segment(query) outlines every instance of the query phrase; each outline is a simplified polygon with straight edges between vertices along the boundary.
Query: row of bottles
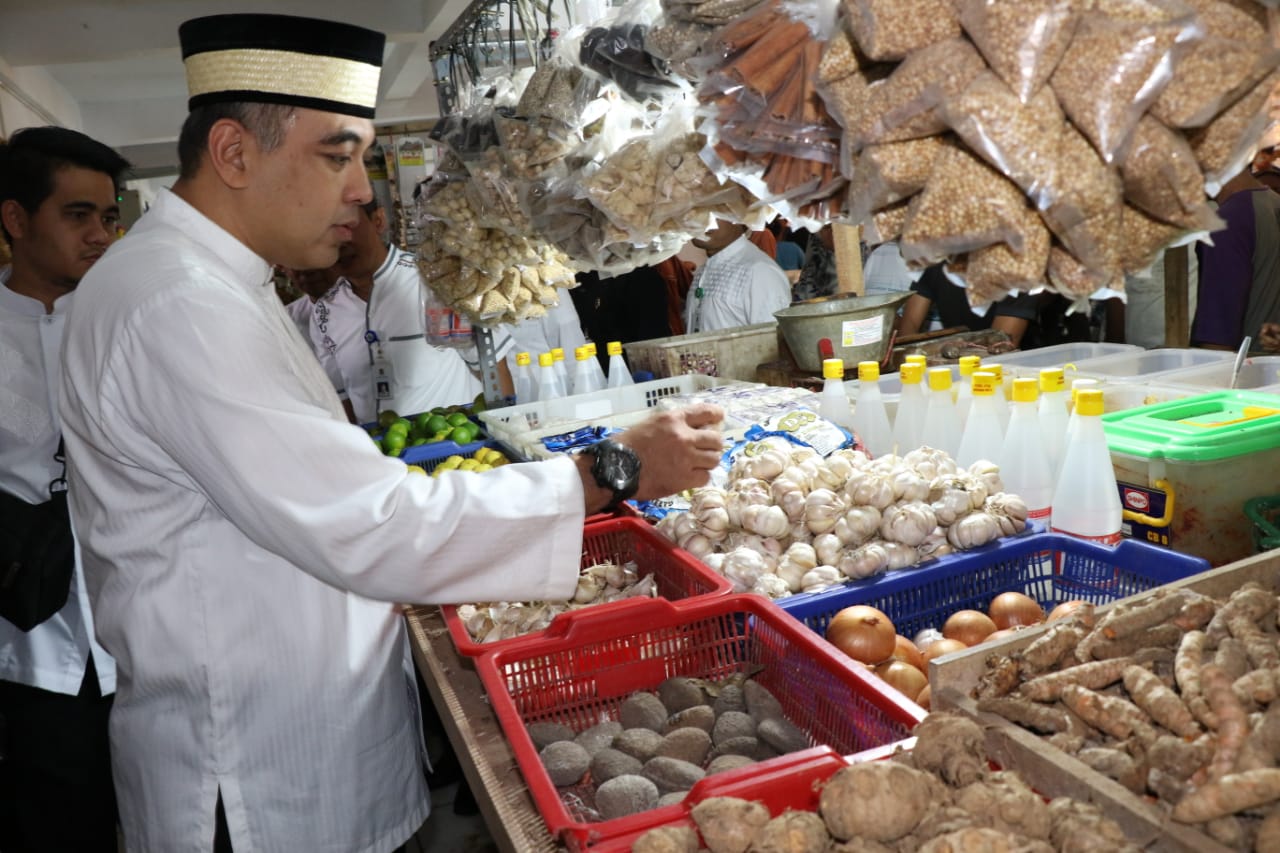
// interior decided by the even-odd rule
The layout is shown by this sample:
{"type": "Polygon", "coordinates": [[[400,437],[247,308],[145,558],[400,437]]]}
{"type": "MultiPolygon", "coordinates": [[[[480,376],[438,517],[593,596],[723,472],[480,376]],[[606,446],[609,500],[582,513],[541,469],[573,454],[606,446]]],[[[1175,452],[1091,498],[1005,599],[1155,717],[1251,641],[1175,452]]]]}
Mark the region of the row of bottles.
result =
{"type": "Polygon", "coordinates": [[[858,400],[852,411],[843,383],[844,368],[841,359],[824,360],[820,415],[856,432],[872,456],[930,446],[946,451],[964,467],[984,458],[998,464],[1007,490],[1025,499],[1032,518],[1057,531],[1110,544],[1119,541],[1122,517],[1115,476],[1102,424],[1103,397],[1094,380],[1075,380],[1071,393],[1076,402],[1069,415],[1064,373],[1060,368],[1041,370],[1039,379],[1019,378],[1012,383],[1011,401],[1005,401],[1002,375],[998,365],[981,365],[976,357],[965,357],[959,366],[963,380],[953,392],[951,370],[943,367],[929,369],[911,358],[899,368],[902,390],[895,418],[890,426],[880,391],[878,363],[865,361],[858,366],[858,400]]]}
{"type": "Polygon", "coordinates": [[[634,379],[623,358],[621,342],[614,341],[607,344],[609,359],[608,376],[599,365],[595,343],[590,343],[574,349],[575,363],[572,374],[566,369],[563,349],[558,347],[539,355],[537,370],[533,368],[531,355],[527,352],[517,353],[513,381],[517,404],[554,399],[571,395],[581,394],[633,384],[634,379]]]}

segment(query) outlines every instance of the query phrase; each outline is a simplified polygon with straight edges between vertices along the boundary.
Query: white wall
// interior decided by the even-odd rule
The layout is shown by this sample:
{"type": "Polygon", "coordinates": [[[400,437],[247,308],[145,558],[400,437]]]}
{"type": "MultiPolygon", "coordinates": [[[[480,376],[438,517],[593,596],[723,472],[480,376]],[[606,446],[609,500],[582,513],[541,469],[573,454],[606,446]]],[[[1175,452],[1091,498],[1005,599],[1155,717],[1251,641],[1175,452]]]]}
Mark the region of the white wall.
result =
{"type": "MultiPolygon", "coordinates": [[[[23,67],[11,67],[0,57],[0,75],[12,81],[27,97],[52,116],[56,124],[75,130],[83,130],[82,117],[79,105],[61,84],[42,68],[33,66],[23,67]]],[[[32,110],[0,84],[0,136],[6,137],[22,127],[49,125],[49,119],[32,110]]]]}

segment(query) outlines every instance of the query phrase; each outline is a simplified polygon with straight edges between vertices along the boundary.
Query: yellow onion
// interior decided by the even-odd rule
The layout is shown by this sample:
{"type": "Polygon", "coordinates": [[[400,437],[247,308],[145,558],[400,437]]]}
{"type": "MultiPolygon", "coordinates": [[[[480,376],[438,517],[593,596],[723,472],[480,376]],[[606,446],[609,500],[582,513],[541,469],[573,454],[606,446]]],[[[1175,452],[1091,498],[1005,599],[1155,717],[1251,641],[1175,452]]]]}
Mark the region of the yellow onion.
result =
{"type": "Polygon", "coordinates": [[[892,658],[906,663],[924,672],[925,667],[921,652],[911,640],[901,635],[897,635],[895,639],[895,648],[891,656],[892,658]]]}
{"type": "Polygon", "coordinates": [[[927,683],[924,688],[915,699],[916,704],[917,704],[926,711],[931,709],[931,686],[927,683]]]}
{"type": "Polygon", "coordinates": [[[997,629],[996,625],[987,614],[975,610],[968,609],[955,612],[946,621],[943,627],[943,634],[945,638],[958,640],[968,646],[978,645],[997,629]]]}
{"type": "Polygon", "coordinates": [[[923,662],[927,663],[941,656],[966,649],[967,647],[964,643],[953,639],[941,639],[929,645],[922,654],[923,662]]]}
{"type": "Polygon", "coordinates": [[[1044,618],[1043,608],[1035,600],[1024,594],[1010,591],[999,594],[990,603],[988,613],[998,630],[1039,624],[1044,618]]]}
{"type": "Polygon", "coordinates": [[[1080,600],[1071,600],[1057,604],[1048,616],[1046,621],[1051,621],[1068,616],[1081,607],[1087,605],[1087,602],[1080,600]]]}
{"type": "Polygon", "coordinates": [[[839,611],[832,619],[827,629],[826,639],[851,658],[869,664],[877,664],[891,657],[896,645],[896,630],[887,616],[877,609],[866,605],[854,605],[839,611]]]}
{"type": "Polygon", "coordinates": [[[928,686],[928,679],[921,670],[903,661],[894,659],[887,661],[876,668],[876,673],[887,683],[913,701],[919,696],[920,692],[928,686]]]}

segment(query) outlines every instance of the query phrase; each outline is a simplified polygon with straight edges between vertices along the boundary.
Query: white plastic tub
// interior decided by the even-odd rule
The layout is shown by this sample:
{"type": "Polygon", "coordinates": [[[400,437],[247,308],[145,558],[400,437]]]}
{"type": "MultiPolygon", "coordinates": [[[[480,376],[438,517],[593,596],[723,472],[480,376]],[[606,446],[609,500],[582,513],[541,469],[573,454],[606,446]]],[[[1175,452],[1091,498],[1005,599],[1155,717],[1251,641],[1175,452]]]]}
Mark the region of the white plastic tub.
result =
{"type": "Polygon", "coordinates": [[[1176,349],[1170,348],[1118,353],[1074,362],[1080,374],[1100,374],[1116,380],[1141,380],[1160,378],[1163,382],[1171,372],[1223,362],[1230,363],[1234,358],[1233,352],[1201,349],[1176,349]]]}
{"type": "Polygon", "coordinates": [[[1141,347],[1129,344],[1082,342],[1070,342],[1026,351],[1016,351],[985,359],[1005,366],[1006,375],[1013,374],[1019,377],[1037,377],[1039,369],[1065,366],[1067,364],[1077,364],[1082,361],[1113,355],[1134,354],[1144,352],[1141,347]]]}
{"type": "MultiPolygon", "coordinates": [[[[1234,358],[1207,365],[1171,372],[1163,377],[1164,381],[1177,384],[1217,390],[1227,389],[1230,382],[1234,358]]],[[[1236,389],[1262,389],[1280,385],[1280,356],[1262,356],[1245,360],[1237,377],[1236,389]]]]}

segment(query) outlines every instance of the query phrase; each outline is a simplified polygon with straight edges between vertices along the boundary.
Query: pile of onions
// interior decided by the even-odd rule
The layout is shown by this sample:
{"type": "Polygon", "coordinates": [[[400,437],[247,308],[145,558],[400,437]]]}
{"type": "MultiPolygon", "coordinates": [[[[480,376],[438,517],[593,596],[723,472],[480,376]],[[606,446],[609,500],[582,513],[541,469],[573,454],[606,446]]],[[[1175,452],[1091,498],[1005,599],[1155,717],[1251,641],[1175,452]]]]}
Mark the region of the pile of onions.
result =
{"type": "Polygon", "coordinates": [[[944,638],[929,645],[922,654],[923,662],[927,663],[941,656],[955,652],[962,651],[967,648],[966,644],[957,640],[944,638]]]}
{"type": "Polygon", "coordinates": [[[891,657],[895,651],[897,633],[891,621],[882,611],[867,605],[853,605],[838,612],[832,619],[826,631],[826,639],[848,656],[863,663],[875,665],[885,661],[891,657]]]}
{"type": "Polygon", "coordinates": [[[998,630],[1025,627],[1044,621],[1044,611],[1037,601],[1024,594],[1017,592],[1004,592],[992,599],[988,609],[988,614],[998,630]]]}
{"type": "Polygon", "coordinates": [[[913,702],[928,685],[927,676],[918,668],[901,660],[891,659],[876,667],[875,672],[887,683],[902,693],[913,702]]]}
{"type": "Polygon", "coordinates": [[[1046,621],[1051,621],[1068,616],[1088,603],[1082,600],[1071,600],[1057,605],[1050,613],[1046,621]]]}

